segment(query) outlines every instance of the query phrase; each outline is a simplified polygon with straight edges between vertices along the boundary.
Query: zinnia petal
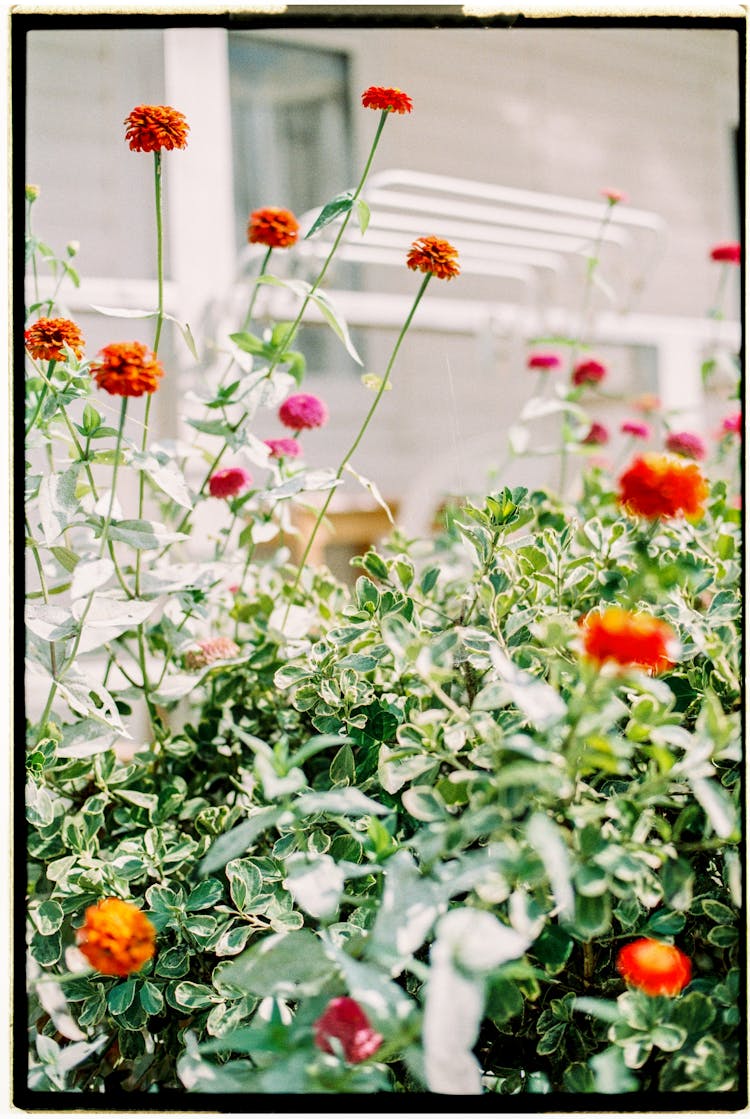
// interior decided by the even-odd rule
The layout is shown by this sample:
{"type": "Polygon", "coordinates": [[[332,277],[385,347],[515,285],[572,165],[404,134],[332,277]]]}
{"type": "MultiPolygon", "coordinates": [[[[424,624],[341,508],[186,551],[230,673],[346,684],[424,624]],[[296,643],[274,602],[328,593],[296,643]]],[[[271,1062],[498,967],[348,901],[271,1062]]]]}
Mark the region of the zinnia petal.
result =
{"type": "Polygon", "coordinates": [[[47,361],[65,361],[64,345],[67,345],[75,354],[78,359],[82,357],[84,346],[84,340],[78,325],[71,320],[64,318],[40,318],[25,331],[25,346],[32,358],[47,361]]]}
{"type": "Polygon", "coordinates": [[[460,274],[460,268],[457,262],[458,252],[448,241],[429,234],[414,241],[407,255],[407,267],[413,270],[431,274],[441,279],[449,280],[460,274]]]}
{"type": "Polygon", "coordinates": [[[247,233],[248,242],[252,244],[263,244],[270,248],[288,248],[297,242],[299,230],[299,224],[291,211],[285,209],[273,207],[267,207],[252,212],[248,220],[247,233]]]}
{"type": "Polygon", "coordinates": [[[127,343],[113,343],[103,348],[97,359],[91,366],[91,373],[99,387],[112,395],[139,397],[157,390],[160,378],[164,375],[164,370],[154,354],[141,342],[129,342],[127,343]]]}
{"type": "Polygon", "coordinates": [[[620,951],[617,958],[617,969],[627,983],[642,990],[650,996],[676,996],[687,986],[691,979],[692,969],[690,959],[678,948],[650,938],[642,938],[624,946],[620,951]]]}
{"type": "Polygon", "coordinates": [[[400,114],[411,113],[413,106],[412,99],[405,93],[397,88],[371,86],[362,93],[362,103],[363,107],[384,111],[393,112],[400,114]]]}
{"type": "Polygon", "coordinates": [[[143,152],[155,152],[163,150],[184,149],[187,145],[187,136],[189,129],[185,116],[177,110],[169,106],[139,105],[134,108],[125,120],[126,130],[125,138],[131,150],[143,152]]]}
{"type": "Polygon", "coordinates": [[[156,933],[153,925],[138,908],[130,903],[117,898],[106,898],[86,910],[84,924],[77,931],[78,947],[94,969],[104,974],[123,977],[138,970],[154,955],[156,933]]]}

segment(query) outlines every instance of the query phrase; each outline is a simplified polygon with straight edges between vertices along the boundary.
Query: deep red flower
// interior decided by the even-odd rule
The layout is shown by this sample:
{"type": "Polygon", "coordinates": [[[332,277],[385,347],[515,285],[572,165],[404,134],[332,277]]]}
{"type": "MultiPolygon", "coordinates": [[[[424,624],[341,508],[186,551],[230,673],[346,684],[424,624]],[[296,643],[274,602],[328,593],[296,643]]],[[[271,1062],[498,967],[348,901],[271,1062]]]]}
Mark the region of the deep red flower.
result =
{"type": "Polygon", "coordinates": [[[25,331],[25,346],[32,358],[47,361],[65,361],[65,355],[63,347],[67,345],[75,354],[78,359],[83,355],[84,340],[79,327],[75,322],[65,318],[40,318],[25,331]]]}
{"type": "Polygon", "coordinates": [[[187,136],[189,129],[185,116],[180,112],[169,106],[138,105],[134,108],[125,120],[127,140],[132,151],[153,152],[164,150],[183,149],[187,146],[187,136]]]}
{"type": "Polygon", "coordinates": [[[607,370],[604,364],[594,359],[584,359],[576,364],[572,376],[572,383],[577,386],[590,383],[595,384],[601,382],[606,376],[607,370]]]}
{"type": "Polygon", "coordinates": [[[252,212],[248,220],[247,231],[248,242],[252,244],[263,244],[270,248],[288,248],[297,242],[299,230],[299,224],[291,211],[285,209],[273,207],[267,207],[252,212]]]}
{"type": "Polygon", "coordinates": [[[620,430],[624,434],[630,435],[634,438],[644,440],[649,438],[651,434],[651,429],[648,424],[640,421],[632,420],[626,420],[622,422],[620,430]]]}
{"type": "Polygon", "coordinates": [[[458,252],[448,241],[432,235],[427,235],[414,241],[407,255],[407,267],[413,270],[431,274],[441,279],[449,280],[460,274],[460,268],[457,262],[458,252]]]}
{"type": "Polygon", "coordinates": [[[741,434],[742,430],[742,412],[735,412],[725,417],[722,422],[722,432],[729,434],[741,434]]]}
{"type": "Polygon", "coordinates": [[[678,948],[650,938],[642,938],[624,946],[620,951],[617,958],[617,969],[627,983],[652,996],[666,995],[676,997],[691,981],[692,968],[690,959],[678,948]]]}
{"type": "Polygon", "coordinates": [[[215,472],[209,479],[208,486],[209,492],[212,496],[220,498],[228,498],[236,496],[248,488],[252,482],[252,476],[247,470],[241,467],[229,467],[215,472]]]}
{"type": "Polygon", "coordinates": [[[527,367],[530,369],[536,369],[547,370],[559,368],[561,364],[561,360],[557,355],[550,353],[535,353],[530,355],[527,360],[527,367]]]}
{"type": "Polygon", "coordinates": [[[628,199],[626,194],[622,191],[616,188],[604,188],[601,192],[602,196],[612,205],[613,205],[619,202],[627,202],[628,199]]]}
{"type": "Polygon", "coordinates": [[[671,456],[650,453],[636,458],[620,477],[618,501],[630,513],[653,519],[684,515],[689,517],[700,516],[703,511],[703,505],[708,495],[708,486],[699,469],[693,462],[687,463],[671,456]]]}
{"type": "Polygon", "coordinates": [[[321,427],[328,419],[328,409],[325,403],[319,398],[311,394],[300,393],[292,396],[282,403],[278,413],[280,421],[286,426],[296,431],[321,427]]]}
{"type": "Polygon", "coordinates": [[[398,88],[391,88],[371,86],[362,93],[362,103],[363,107],[384,111],[393,112],[400,114],[411,113],[413,106],[412,98],[398,88]]]}
{"type": "Polygon", "coordinates": [[[316,1047],[327,1053],[335,1053],[330,1041],[335,1038],[341,1045],[346,1061],[352,1064],[362,1062],[374,1054],[381,1045],[384,1038],[373,1030],[366,1015],[357,1002],[349,997],[343,996],[331,1000],[322,1015],[314,1024],[316,1047]]]}
{"type": "Polygon", "coordinates": [[[581,440],[582,444],[589,445],[604,445],[610,440],[609,432],[605,425],[598,422],[594,421],[585,437],[581,440]]]}
{"type": "Polygon", "coordinates": [[[283,437],[275,439],[268,439],[264,441],[269,448],[271,458],[283,458],[281,457],[294,458],[299,457],[301,450],[300,445],[296,439],[283,437]]]}
{"type": "Polygon", "coordinates": [[[154,955],[156,933],[154,927],[147,917],[135,905],[111,896],[86,909],[84,924],[77,930],[76,937],[80,950],[94,969],[103,974],[123,977],[137,971],[154,955]]]}
{"type": "Polygon", "coordinates": [[[706,448],[702,439],[695,433],[685,431],[683,432],[670,432],[665,441],[665,446],[668,451],[686,458],[701,460],[706,457],[706,448]]]}
{"type": "Polygon", "coordinates": [[[729,263],[737,265],[741,264],[741,245],[737,242],[729,242],[716,244],[710,251],[710,258],[715,261],[729,263]]]}
{"type": "Polygon", "coordinates": [[[581,622],[584,650],[587,658],[599,664],[612,661],[622,666],[638,665],[654,672],[662,672],[674,663],[673,656],[677,651],[677,641],[675,633],[668,624],[645,613],[627,611],[619,607],[609,607],[602,613],[591,612],[581,622]]]}
{"type": "Polygon", "coordinates": [[[90,370],[99,387],[112,395],[136,397],[155,392],[158,387],[160,378],[164,375],[164,370],[157,358],[143,343],[135,342],[113,343],[103,348],[90,370]]]}

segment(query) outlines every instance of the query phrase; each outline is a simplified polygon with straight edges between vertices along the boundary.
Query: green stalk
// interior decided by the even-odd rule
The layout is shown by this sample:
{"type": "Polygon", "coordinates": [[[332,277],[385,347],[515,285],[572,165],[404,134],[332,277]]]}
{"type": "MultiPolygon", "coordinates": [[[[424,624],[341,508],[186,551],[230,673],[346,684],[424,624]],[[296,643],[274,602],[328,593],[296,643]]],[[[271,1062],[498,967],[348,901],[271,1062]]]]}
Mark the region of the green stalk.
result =
{"type": "Polygon", "coordinates": [[[162,205],[162,175],[161,152],[156,150],[154,157],[155,210],[156,216],[157,250],[158,313],[153,351],[156,356],[158,350],[164,314],[163,299],[163,228],[162,205]]]}
{"type": "MultiPolygon", "coordinates": [[[[415,313],[433,273],[427,273],[419,289],[413,304],[402,327],[388,362],[385,373],[373,402],[354,440],[342,459],[335,476],[336,481],[340,480],[347,465],[356,451],[368,427],[376,409],[387,387],[391,371],[403,340],[410,326],[415,313]]],[[[318,531],[331,501],[335,487],[329,491],[319,513],[297,569],[295,580],[291,590],[289,602],[284,621],[288,615],[293,598],[299,584],[302,572],[318,531]]]]}
{"type": "Polygon", "coordinates": [[[273,250],[273,246],[267,248],[266,252],[261,265],[258,276],[254,282],[253,289],[250,301],[241,329],[243,332],[247,330],[251,324],[254,307],[260,285],[260,278],[266,273],[273,250]]]}
{"type": "MultiPolygon", "coordinates": [[[[47,378],[43,378],[45,382],[39,395],[34,413],[28,425],[25,430],[25,437],[27,437],[35,425],[48,391],[51,385],[47,378]]],[[[47,377],[51,377],[54,370],[55,361],[51,360],[48,366],[47,377]]]]}

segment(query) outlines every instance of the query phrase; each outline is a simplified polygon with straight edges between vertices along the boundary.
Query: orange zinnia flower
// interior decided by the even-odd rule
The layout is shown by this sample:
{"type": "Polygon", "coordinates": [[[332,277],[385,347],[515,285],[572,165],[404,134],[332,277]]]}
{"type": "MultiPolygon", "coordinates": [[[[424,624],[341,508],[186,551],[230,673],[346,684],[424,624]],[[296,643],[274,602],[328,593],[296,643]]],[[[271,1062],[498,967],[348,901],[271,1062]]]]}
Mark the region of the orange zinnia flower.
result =
{"type": "Polygon", "coordinates": [[[125,137],[132,151],[157,152],[163,150],[184,149],[187,144],[187,135],[189,127],[183,114],[170,106],[139,105],[133,109],[124,122],[127,127],[125,137]]]}
{"type": "Polygon", "coordinates": [[[83,354],[84,340],[79,327],[75,322],[64,318],[41,318],[25,331],[25,346],[33,359],[49,361],[65,360],[64,345],[69,346],[79,360],[83,354]]]}
{"type": "Polygon", "coordinates": [[[91,372],[99,387],[112,395],[139,397],[146,393],[154,393],[158,387],[158,382],[164,373],[163,367],[152,352],[143,344],[139,342],[113,343],[103,348],[98,356],[99,360],[91,364],[91,372]]]}
{"type": "Polygon", "coordinates": [[[663,995],[676,996],[690,983],[692,969],[690,959],[678,948],[650,938],[643,938],[622,947],[617,958],[617,969],[626,982],[653,996],[663,995]]]}
{"type": "Polygon", "coordinates": [[[653,519],[684,515],[690,517],[702,515],[704,502],[708,495],[708,486],[696,463],[683,461],[671,456],[649,453],[635,459],[619,479],[620,491],[618,497],[620,503],[628,512],[653,519]]]}
{"type": "Polygon", "coordinates": [[[586,656],[600,665],[611,660],[622,666],[637,665],[660,673],[672,665],[678,648],[676,635],[668,624],[647,614],[629,612],[619,607],[610,607],[601,614],[591,613],[582,619],[583,643],[586,656]]]}
{"type": "Polygon", "coordinates": [[[155,953],[155,929],[147,917],[135,905],[117,898],[106,898],[86,910],[84,924],[77,931],[78,947],[94,969],[104,974],[123,977],[140,969],[155,953]]]}
{"type": "Polygon", "coordinates": [[[398,88],[390,88],[371,86],[362,93],[362,103],[363,107],[402,114],[411,113],[413,106],[412,98],[398,88]]]}
{"type": "Polygon", "coordinates": [[[407,256],[407,267],[434,275],[441,279],[449,280],[459,274],[460,270],[457,260],[458,252],[449,242],[436,236],[428,235],[417,239],[412,245],[407,256]]]}
{"type": "Polygon", "coordinates": [[[285,209],[273,207],[269,207],[253,211],[248,219],[247,234],[248,242],[252,244],[263,244],[271,248],[286,248],[296,243],[298,237],[299,225],[293,213],[285,209]]]}

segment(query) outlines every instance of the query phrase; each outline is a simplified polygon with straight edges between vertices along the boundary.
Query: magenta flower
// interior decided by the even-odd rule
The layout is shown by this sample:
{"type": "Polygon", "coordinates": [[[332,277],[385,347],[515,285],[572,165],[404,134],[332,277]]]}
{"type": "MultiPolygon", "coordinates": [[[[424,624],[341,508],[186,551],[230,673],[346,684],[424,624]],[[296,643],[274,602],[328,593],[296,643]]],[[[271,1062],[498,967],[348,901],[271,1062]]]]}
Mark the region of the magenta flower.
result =
{"type": "Polygon", "coordinates": [[[602,196],[612,205],[613,205],[619,202],[627,202],[628,199],[626,194],[621,190],[614,188],[604,188],[601,192],[602,196]]]}
{"type": "Polygon", "coordinates": [[[668,451],[693,460],[700,460],[706,457],[706,447],[701,437],[694,433],[685,431],[669,433],[665,441],[665,446],[668,451]]]}
{"type": "Polygon", "coordinates": [[[372,1056],[381,1045],[384,1038],[373,1030],[366,1015],[357,1002],[349,997],[343,996],[331,1000],[322,1015],[314,1024],[316,1047],[327,1053],[335,1053],[330,1041],[335,1038],[341,1045],[346,1061],[351,1064],[362,1062],[372,1056]]]}
{"type": "Polygon", "coordinates": [[[296,431],[321,427],[328,420],[328,408],[320,398],[310,394],[300,393],[292,396],[282,403],[278,413],[280,421],[286,426],[296,431]]]}
{"type": "Polygon", "coordinates": [[[561,364],[561,360],[557,355],[550,353],[541,353],[536,353],[530,354],[527,360],[527,368],[533,369],[549,370],[559,368],[561,364]]]}
{"type": "Polygon", "coordinates": [[[741,245],[737,242],[728,242],[715,245],[710,251],[710,258],[715,261],[729,263],[736,265],[741,264],[741,245]]]}
{"type": "Polygon", "coordinates": [[[586,436],[581,440],[582,444],[589,445],[605,445],[609,440],[609,432],[605,425],[595,421],[592,424],[586,436]]]}
{"type": "Polygon", "coordinates": [[[637,439],[648,439],[651,434],[651,429],[649,425],[643,422],[635,420],[626,420],[622,422],[620,429],[623,434],[629,435],[637,439]]]}
{"type": "Polygon", "coordinates": [[[572,376],[572,383],[576,386],[590,383],[595,384],[600,382],[605,378],[607,371],[604,364],[594,359],[584,359],[576,364],[572,376]]]}
{"type": "Polygon", "coordinates": [[[248,471],[241,467],[230,467],[215,472],[209,479],[208,486],[211,496],[221,498],[228,498],[236,496],[248,488],[252,482],[252,477],[248,471]]]}
{"type": "Polygon", "coordinates": [[[293,458],[299,457],[301,450],[300,444],[295,439],[282,437],[277,439],[268,439],[264,441],[265,445],[269,447],[271,458],[280,458],[284,457],[293,458]]]}
{"type": "Polygon", "coordinates": [[[742,428],[742,412],[735,412],[725,417],[722,422],[722,429],[724,433],[731,434],[741,434],[742,428]]]}

